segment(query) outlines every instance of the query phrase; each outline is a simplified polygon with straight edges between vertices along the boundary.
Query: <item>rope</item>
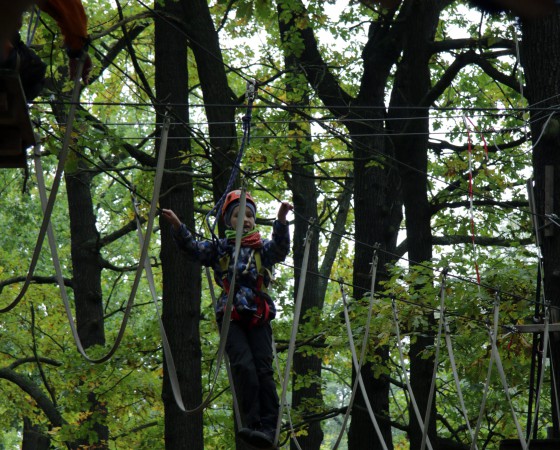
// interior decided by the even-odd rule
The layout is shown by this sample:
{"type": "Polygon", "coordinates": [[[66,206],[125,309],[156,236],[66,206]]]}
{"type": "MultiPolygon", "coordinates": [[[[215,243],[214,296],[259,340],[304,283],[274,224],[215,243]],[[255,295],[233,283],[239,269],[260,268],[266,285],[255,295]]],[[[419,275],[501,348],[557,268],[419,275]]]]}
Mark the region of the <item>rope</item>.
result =
{"type": "MultiPolygon", "coordinates": [[[[173,395],[176,403],[180,410],[184,412],[186,411],[181,394],[180,385],[178,379],[177,372],[172,353],[165,329],[161,317],[153,274],[150,262],[147,257],[144,261],[144,268],[150,291],[155,308],[159,327],[163,345],[164,354],[173,395]]],[[[138,238],[140,249],[144,248],[144,236],[142,230],[142,226],[138,209],[138,203],[133,193],[132,202],[136,220],[138,238]]]]}
{"type": "Polygon", "coordinates": [[[43,207],[43,217],[37,240],[28,271],[24,284],[15,299],[7,306],[0,309],[0,313],[4,313],[10,311],[18,305],[26,293],[30,285],[39,257],[47,230],[49,226],[52,213],[69,151],[72,135],[73,125],[81,91],[80,78],[86,56],[85,52],[79,60],[71,97],[71,104],[68,112],[66,129],[55,175],[51,188],[51,191],[46,206],[43,207]]]}
{"type": "MultiPolygon", "coordinates": [[[[377,249],[375,249],[373,254],[371,266],[371,272],[372,276],[370,292],[370,298],[365,328],[362,343],[361,352],[357,367],[355,367],[356,373],[361,373],[362,368],[365,358],[371,322],[372,313],[375,299],[375,286],[378,262],[378,258],[377,249]]],[[[336,450],[340,444],[346,428],[346,426],[352,410],[356,395],[359,381],[359,377],[356,377],[352,390],[350,399],[342,423],[340,432],[332,449],[336,450]]],[[[346,297],[345,297],[342,283],[339,281],[344,306],[345,318],[349,317],[348,316],[346,297]]],[[[349,338],[353,341],[351,329],[347,327],[349,338]]],[[[353,346],[351,343],[351,349],[353,346]]]]}
{"type": "MultiPolygon", "coordinates": [[[[472,157],[472,142],[470,134],[470,129],[466,122],[467,118],[463,118],[467,130],[468,152],[468,192],[469,204],[470,224],[472,247],[473,247],[474,263],[479,292],[480,295],[481,287],[480,289],[481,280],[478,263],[477,252],[477,248],[475,242],[475,232],[474,211],[474,207],[473,203],[474,199],[473,192],[473,180],[472,157]]],[[[485,149],[487,152],[486,142],[485,143],[485,149]]]]}
{"type": "Polygon", "coordinates": [[[40,21],[41,10],[34,5],[31,10],[30,17],[29,17],[27,33],[26,42],[27,47],[31,46],[37,29],[40,21]]]}
{"type": "Polygon", "coordinates": [[[250,133],[253,103],[256,96],[256,82],[247,81],[247,86],[246,95],[248,103],[246,113],[242,118],[243,134],[239,150],[235,162],[234,160],[232,171],[225,190],[222,196],[212,209],[206,216],[206,222],[212,236],[212,240],[216,243],[219,242],[218,238],[215,233],[215,229],[217,225],[219,215],[227,195],[231,190],[240,170],[241,161],[242,159],[246,144],[249,144],[250,138],[250,133]],[[210,216],[214,215],[214,222],[210,224],[210,216]]]}
{"type": "Polygon", "coordinates": [[[298,328],[302,305],[302,301],[306,278],[310,249],[310,245],[313,234],[312,225],[307,230],[305,241],[304,253],[300,275],[297,294],[294,306],[294,316],[292,324],[291,335],[288,348],[288,353],[284,375],[280,403],[280,408],[275,433],[274,442],[274,446],[278,445],[280,431],[282,420],[282,414],[286,399],[288,383],[290,376],[291,366],[295,349],[295,344],[298,328]]]}

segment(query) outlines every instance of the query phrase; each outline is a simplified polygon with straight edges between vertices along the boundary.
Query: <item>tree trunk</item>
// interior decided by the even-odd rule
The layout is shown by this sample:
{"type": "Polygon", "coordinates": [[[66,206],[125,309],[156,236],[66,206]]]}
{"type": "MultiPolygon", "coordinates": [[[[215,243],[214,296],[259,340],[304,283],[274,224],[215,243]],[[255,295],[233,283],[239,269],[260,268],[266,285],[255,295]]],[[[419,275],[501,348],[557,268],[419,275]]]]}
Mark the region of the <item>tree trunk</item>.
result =
{"type": "MultiPolygon", "coordinates": [[[[295,270],[294,277],[295,290],[294,299],[298,295],[297,291],[302,274],[300,269],[303,262],[305,238],[309,227],[309,220],[316,220],[318,216],[317,209],[317,195],[312,166],[313,162],[313,155],[310,149],[311,142],[307,140],[295,145],[292,160],[292,176],[290,186],[292,190],[294,208],[297,212],[294,223],[293,250],[295,270]]],[[[301,418],[304,422],[307,415],[320,412],[323,405],[321,379],[322,357],[311,354],[305,355],[299,352],[295,352],[293,364],[294,376],[292,383],[293,390],[292,399],[293,407],[301,414],[301,418]],[[299,377],[313,378],[310,383],[305,383],[304,387],[295,389],[299,377]]],[[[318,317],[323,307],[324,297],[319,290],[318,261],[318,252],[319,236],[316,230],[311,239],[307,272],[302,301],[300,324],[300,330],[313,318],[306,315],[311,310],[315,310],[314,316],[318,317]]],[[[306,428],[307,434],[297,438],[301,447],[310,450],[319,449],[323,439],[323,433],[320,422],[312,422],[306,428]]],[[[290,131],[298,128],[308,134],[310,129],[302,130],[299,122],[291,122],[290,131]]],[[[297,448],[295,442],[291,442],[292,448],[297,448]]],[[[302,104],[302,99],[296,104],[302,104]]]]}
{"type": "MultiPolygon", "coordinates": [[[[539,19],[522,21],[523,38],[521,45],[521,57],[526,77],[526,95],[530,105],[534,105],[538,108],[531,111],[531,135],[535,146],[533,150],[533,174],[535,182],[535,196],[538,220],[543,227],[541,236],[544,271],[544,299],[550,302],[551,323],[560,323],[560,229],[545,219],[545,214],[558,213],[560,209],[560,137],[558,130],[560,118],[557,112],[557,97],[560,90],[560,10],[558,6],[553,14],[539,19]],[[542,130],[548,120],[547,129],[542,130]]],[[[552,380],[560,380],[560,333],[551,333],[551,366],[555,372],[552,380]]],[[[556,399],[560,389],[559,385],[552,385],[553,438],[560,438],[559,418],[557,413],[556,399]]]]}
{"type": "Polygon", "coordinates": [[[228,84],[218,34],[215,28],[209,9],[208,2],[200,0],[181,0],[183,15],[189,40],[190,47],[195,57],[200,85],[202,90],[209,130],[210,140],[210,148],[207,156],[212,160],[212,177],[215,202],[219,200],[225,191],[237,150],[237,139],[235,113],[237,106],[232,98],[233,93],[228,84]]]}
{"type": "MultiPolygon", "coordinates": [[[[425,0],[413,3],[406,16],[407,26],[403,46],[403,56],[397,68],[390,106],[390,114],[393,119],[395,151],[399,164],[399,171],[401,175],[403,199],[405,209],[409,264],[411,268],[432,258],[431,213],[427,192],[428,186],[427,174],[428,166],[429,110],[422,107],[422,101],[430,90],[431,84],[430,70],[431,44],[434,40],[439,17],[443,4],[438,0],[425,0]]],[[[434,345],[433,327],[413,330],[416,335],[410,346],[410,378],[412,389],[420,411],[424,418],[428,409],[429,389],[434,370],[434,357],[426,358],[423,352],[434,345]]],[[[410,439],[410,448],[421,448],[423,433],[412,406],[409,405],[410,439]]],[[[436,399],[429,405],[430,419],[428,425],[428,436],[434,449],[438,449],[436,423],[436,399]]],[[[426,323],[433,324],[433,315],[427,314],[426,323]]]]}
{"type": "MultiPolygon", "coordinates": [[[[77,171],[65,175],[70,223],[74,294],[77,330],[84,349],[97,345],[105,345],[103,305],[101,282],[101,274],[102,270],[100,248],[98,244],[99,239],[92,197],[92,174],[84,170],[86,164],[79,159],[77,171]]],[[[103,403],[99,402],[94,391],[89,391],[88,396],[89,411],[93,413],[90,417],[105,417],[107,412],[103,403]]],[[[94,422],[93,429],[98,435],[97,448],[106,448],[109,435],[108,427],[98,422],[94,422]]],[[[88,444],[88,440],[77,442],[78,446],[88,444]]]]}
{"type": "MultiPolygon", "coordinates": [[[[200,264],[178,249],[171,235],[169,224],[161,220],[161,252],[163,283],[163,321],[173,354],[182,395],[186,409],[193,409],[202,402],[200,334],[199,330],[201,285],[200,264]]],[[[170,103],[171,122],[188,123],[188,84],[187,41],[185,35],[159,16],[155,21],[155,74],[156,96],[159,103],[170,103]]],[[[178,125],[170,129],[165,166],[166,172],[162,185],[161,207],[174,210],[187,226],[194,229],[194,204],[192,178],[172,171],[186,172],[190,168],[181,161],[190,149],[189,131],[186,126],[178,125]]],[[[162,395],[165,409],[165,448],[171,450],[189,450],[204,449],[202,412],[188,415],[179,409],[173,396],[166,364],[164,364],[164,379],[162,395]]],[[[156,3],[157,11],[177,17],[182,15],[181,3],[167,1],[162,4],[156,3]]],[[[163,111],[158,111],[157,120],[161,124],[163,111]]]]}
{"type": "Polygon", "coordinates": [[[46,434],[42,432],[40,427],[33,424],[29,418],[24,418],[23,421],[24,424],[23,433],[22,445],[21,450],[50,450],[50,437],[46,434]]]}

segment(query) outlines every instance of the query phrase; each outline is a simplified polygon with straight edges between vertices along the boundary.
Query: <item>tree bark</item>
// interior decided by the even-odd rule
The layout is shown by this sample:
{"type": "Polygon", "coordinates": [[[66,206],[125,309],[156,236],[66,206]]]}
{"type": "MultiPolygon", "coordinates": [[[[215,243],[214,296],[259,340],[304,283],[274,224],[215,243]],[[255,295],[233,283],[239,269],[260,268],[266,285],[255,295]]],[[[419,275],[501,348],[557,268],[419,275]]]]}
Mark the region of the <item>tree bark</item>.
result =
{"type": "MultiPolygon", "coordinates": [[[[557,113],[557,97],[560,90],[560,10],[557,6],[555,12],[545,17],[534,20],[522,20],[521,58],[526,77],[526,96],[530,105],[537,106],[531,113],[531,133],[534,145],[532,156],[537,218],[542,228],[541,238],[544,273],[544,300],[550,302],[551,323],[560,322],[560,230],[550,222],[546,221],[545,214],[560,212],[560,135],[558,131],[559,117],[557,113]]],[[[555,372],[552,379],[560,381],[560,333],[551,333],[551,366],[555,372]]],[[[560,431],[556,400],[560,386],[552,385],[552,394],[553,438],[560,438],[560,431]]]]}
{"type": "MultiPolygon", "coordinates": [[[[432,258],[431,220],[431,208],[427,194],[428,184],[427,174],[428,168],[429,110],[422,107],[422,101],[430,91],[431,85],[430,67],[431,45],[434,40],[440,13],[445,2],[437,0],[425,0],[421,2],[413,2],[405,17],[407,25],[403,46],[403,54],[397,68],[390,106],[390,115],[393,119],[395,151],[398,161],[406,219],[406,228],[409,264],[411,268],[432,258]]],[[[423,329],[415,329],[410,348],[410,379],[413,392],[420,411],[423,416],[429,411],[431,420],[423,426],[428,427],[428,436],[434,449],[438,448],[436,421],[436,404],[435,397],[430,405],[429,390],[425,387],[430,386],[434,370],[434,357],[426,358],[423,352],[434,344],[433,327],[423,329]]],[[[413,406],[408,405],[410,428],[409,435],[411,448],[420,448],[423,437],[423,430],[418,421],[413,406]]],[[[426,324],[433,324],[433,315],[426,314],[426,324]]]]}
{"type": "MultiPolygon", "coordinates": [[[[201,345],[199,332],[201,284],[200,264],[178,249],[172,237],[169,224],[162,220],[160,224],[161,230],[161,254],[163,281],[163,321],[173,355],[184,404],[187,409],[196,408],[202,401],[201,345]]],[[[155,21],[155,76],[156,98],[158,104],[168,103],[171,121],[188,124],[188,86],[187,39],[184,33],[169,24],[167,20],[157,17],[155,21]]],[[[170,128],[165,166],[166,172],[162,185],[160,204],[163,208],[172,209],[190,229],[194,229],[194,202],[192,178],[173,171],[189,172],[189,166],[181,162],[190,150],[189,130],[185,124],[170,128]]],[[[189,450],[204,449],[202,412],[187,415],[178,408],[173,395],[166,364],[164,364],[164,378],[162,395],[165,411],[165,448],[171,450],[189,450]]],[[[167,0],[162,4],[156,1],[156,10],[170,16],[181,17],[183,12],[181,3],[167,0]]],[[[159,109],[156,119],[158,123],[162,123],[164,111],[159,109]]]]}

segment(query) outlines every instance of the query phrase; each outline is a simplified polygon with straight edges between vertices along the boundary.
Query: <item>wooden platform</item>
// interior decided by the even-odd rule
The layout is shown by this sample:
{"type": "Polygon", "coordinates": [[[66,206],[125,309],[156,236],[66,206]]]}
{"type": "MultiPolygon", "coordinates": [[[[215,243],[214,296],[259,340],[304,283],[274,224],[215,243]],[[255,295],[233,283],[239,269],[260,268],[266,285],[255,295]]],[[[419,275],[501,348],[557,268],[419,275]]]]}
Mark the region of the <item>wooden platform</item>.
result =
{"type": "Polygon", "coordinates": [[[25,97],[18,74],[12,70],[0,69],[0,168],[26,168],[26,149],[35,144],[35,139],[25,97]]]}

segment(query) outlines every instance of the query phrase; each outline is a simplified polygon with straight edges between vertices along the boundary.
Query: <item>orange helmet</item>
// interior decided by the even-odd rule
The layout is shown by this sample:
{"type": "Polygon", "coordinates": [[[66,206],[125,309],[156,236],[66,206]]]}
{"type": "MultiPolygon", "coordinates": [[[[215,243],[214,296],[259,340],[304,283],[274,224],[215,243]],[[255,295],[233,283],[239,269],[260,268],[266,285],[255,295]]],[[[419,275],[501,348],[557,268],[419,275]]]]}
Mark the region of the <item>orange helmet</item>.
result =
{"type": "MultiPolygon", "coordinates": [[[[241,190],[237,189],[239,190],[234,190],[228,193],[225,199],[222,209],[222,216],[227,223],[227,217],[226,213],[229,207],[233,205],[237,205],[239,203],[241,196],[241,190]]],[[[246,192],[246,205],[253,209],[253,213],[256,213],[256,204],[249,192],[246,192]]]]}

